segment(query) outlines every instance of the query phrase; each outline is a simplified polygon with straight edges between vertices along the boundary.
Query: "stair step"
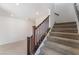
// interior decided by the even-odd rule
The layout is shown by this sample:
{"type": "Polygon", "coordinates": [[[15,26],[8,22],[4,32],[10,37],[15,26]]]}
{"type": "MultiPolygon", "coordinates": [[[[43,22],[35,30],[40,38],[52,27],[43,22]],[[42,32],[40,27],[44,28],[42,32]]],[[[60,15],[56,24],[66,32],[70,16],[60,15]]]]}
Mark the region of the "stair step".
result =
{"type": "Polygon", "coordinates": [[[73,31],[69,30],[65,30],[64,32],[64,30],[62,31],[56,30],[58,31],[53,30],[53,32],[59,32],[70,33],[77,33],[77,30],[73,31]]]}
{"type": "Polygon", "coordinates": [[[61,54],[52,49],[45,47],[44,46],[42,50],[45,56],[46,55],[61,55],[61,54]]]}
{"type": "Polygon", "coordinates": [[[71,25],[54,25],[53,28],[76,28],[78,26],[75,24],[71,25]]]}
{"type": "Polygon", "coordinates": [[[53,32],[62,32],[73,33],[77,33],[78,32],[76,23],[74,22],[71,22],[67,23],[56,23],[52,29],[53,32]]]}
{"type": "Polygon", "coordinates": [[[74,31],[78,29],[76,28],[53,28],[52,30],[56,31],[59,30],[60,31],[71,30],[73,31],[74,29],[74,31]]]}
{"type": "Polygon", "coordinates": [[[48,41],[50,41],[58,43],[69,46],[75,48],[79,48],[79,40],[77,40],[70,39],[59,37],[53,36],[49,36],[48,39],[48,41]]]}
{"type": "Polygon", "coordinates": [[[61,53],[65,55],[70,55],[79,54],[79,48],[74,48],[60,44],[55,42],[47,41],[45,45],[45,46],[58,52],[59,53],[61,53]]]}
{"type": "Polygon", "coordinates": [[[76,24],[76,22],[66,22],[62,23],[55,23],[55,25],[67,25],[76,24]]]}
{"type": "Polygon", "coordinates": [[[79,40],[79,34],[75,33],[69,33],[57,32],[50,32],[50,36],[56,36],[66,38],[77,40],[79,40]]]}
{"type": "Polygon", "coordinates": [[[61,55],[59,54],[68,55],[77,55],[78,54],[79,56],[79,34],[76,33],[78,32],[76,22],[67,22],[65,23],[55,23],[53,29],[52,27],[52,31],[51,31],[49,36],[47,38],[47,42],[46,40],[45,45],[41,50],[45,53],[43,54],[52,55],[56,55],[54,54],[58,55],[57,54],[61,55]]]}

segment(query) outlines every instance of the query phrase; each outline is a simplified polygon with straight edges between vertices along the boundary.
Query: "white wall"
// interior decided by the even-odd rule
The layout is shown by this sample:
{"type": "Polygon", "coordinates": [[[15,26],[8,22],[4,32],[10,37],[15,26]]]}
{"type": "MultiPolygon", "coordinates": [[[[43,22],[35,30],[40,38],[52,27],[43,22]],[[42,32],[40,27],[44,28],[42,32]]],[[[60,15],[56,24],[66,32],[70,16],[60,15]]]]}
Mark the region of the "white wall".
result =
{"type": "Polygon", "coordinates": [[[56,22],[60,23],[59,22],[61,23],[62,22],[70,22],[77,21],[75,19],[75,17],[76,19],[75,14],[73,6],[73,3],[56,3],[55,6],[55,12],[59,14],[60,14],[60,16],[56,16],[55,14],[55,18],[56,22]]]}
{"type": "MultiPolygon", "coordinates": [[[[52,7],[53,4],[48,3],[44,4],[43,3],[37,4],[39,3],[31,4],[33,3],[26,4],[24,3],[23,5],[23,3],[18,6],[14,3],[12,4],[13,3],[8,4],[10,3],[3,3],[1,4],[0,5],[0,44],[4,44],[14,42],[20,40],[26,39],[28,37],[26,36],[31,36],[32,34],[32,26],[35,25],[37,26],[38,25],[47,17],[49,13],[48,9],[52,7]],[[36,12],[39,12],[39,15],[36,15],[36,12]]],[[[52,17],[51,15],[50,20],[51,18],[50,25],[51,26],[53,22],[52,17]]]]}
{"type": "Polygon", "coordinates": [[[50,14],[49,23],[49,27],[52,28],[55,22],[55,17],[54,13],[55,5],[53,4],[50,10],[50,14]]]}
{"type": "Polygon", "coordinates": [[[22,40],[27,39],[27,36],[31,36],[32,34],[32,26],[35,25],[37,26],[39,24],[49,15],[49,10],[48,9],[52,10],[50,12],[50,18],[48,19],[50,19],[49,23],[50,27],[52,27],[54,23],[54,13],[53,15],[54,9],[54,4],[33,4],[33,7],[32,4],[28,4],[24,4],[20,6],[13,6],[16,4],[10,4],[12,5],[8,4],[0,4],[0,45],[1,45],[14,42],[22,40]],[[39,12],[39,15],[36,15],[36,12],[39,12]],[[13,16],[10,15],[13,14],[13,16]],[[27,5],[27,7],[25,6],[27,5]]]}
{"type": "Polygon", "coordinates": [[[53,5],[54,4],[48,3],[50,4],[39,4],[41,5],[40,10],[39,12],[38,10],[39,14],[37,15],[36,16],[35,22],[37,27],[49,14],[49,9],[52,9],[53,5]]]}
{"type": "Polygon", "coordinates": [[[18,19],[5,17],[0,17],[0,45],[13,42],[26,39],[28,38],[26,37],[32,34],[32,27],[33,23],[28,20],[18,19]]]}
{"type": "MultiPolygon", "coordinates": [[[[37,15],[36,22],[36,26],[40,24],[48,15],[50,15],[49,20],[49,27],[52,28],[55,22],[54,15],[54,11],[55,7],[54,4],[55,3],[51,4],[50,3],[49,8],[44,9],[44,11],[41,11],[41,14],[37,15]],[[41,15],[40,16],[40,17],[37,16],[41,15]]],[[[43,6],[44,8],[46,7],[44,6],[43,6]]]]}
{"type": "Polygon", "coordinates": [[[5,16],[17,18],[24,19],[28,18],[33,22],[34,22],[36,26],[40,24],[48,15],[49,14],[49,10],[47,9],[52,9],[52,5],[53,7],[54,3],[20,3],[18,6],[14,3],[3,3],[1,4],[0,5],[0,9],[1,13],[0,14],[1,16],[5,16]],[[38,11],[39,14],[38,15],[36,14],[38,11]]]}
{"type": "MultiPolygon", "coordinates": [[[[20,3],[18,6],[14,3],[2,3],[1,5],[0,3],[0,7],[2,10],[6,10],[4,11],[7,12],[8,15],[8,12],[10,17],[12,13],[13,15],[13,17],[25,19],[26,17],[31,18],[37,19],[41,17],[42,16],[44,16],[48,14],[48,7],[49,9],[52,4],[50,3],[20,3]],[[36,15],[36,12],[39,12],[39,15],[36,15]]],[[[3,13],[4,13],[5,12],[3,12],[3,13]]]]}
{"type": "Polygon", "coordinates": [[[38,26],[44,19],[45,21],[45,18],[49,15],[47,14],[45,15],[40,16],[42,17],[37,18],[35,22],[35,26],[38,26]]]}

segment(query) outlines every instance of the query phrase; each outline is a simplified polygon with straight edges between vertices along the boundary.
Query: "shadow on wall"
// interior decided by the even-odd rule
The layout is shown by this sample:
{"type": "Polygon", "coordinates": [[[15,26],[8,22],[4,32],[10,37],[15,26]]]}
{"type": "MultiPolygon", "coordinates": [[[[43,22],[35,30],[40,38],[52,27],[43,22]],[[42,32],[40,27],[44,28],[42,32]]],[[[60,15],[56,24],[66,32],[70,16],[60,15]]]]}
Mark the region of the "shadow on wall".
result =
{"type": "Polygon", "coordinates": [[[0,6],[0,16],[10,16],[12,14],[10,12],[5,10],[0,6]]]}
{"type": "Polygon", "coordinates": [[[8,43],[15,42],[21,40],[27,39],[27,36],[32,34],[32,24],[33,26],[32,22],[31,22],[28,20],[18,19],[7,17],[0,17],[0,45],[7,44],[8,43]]]}

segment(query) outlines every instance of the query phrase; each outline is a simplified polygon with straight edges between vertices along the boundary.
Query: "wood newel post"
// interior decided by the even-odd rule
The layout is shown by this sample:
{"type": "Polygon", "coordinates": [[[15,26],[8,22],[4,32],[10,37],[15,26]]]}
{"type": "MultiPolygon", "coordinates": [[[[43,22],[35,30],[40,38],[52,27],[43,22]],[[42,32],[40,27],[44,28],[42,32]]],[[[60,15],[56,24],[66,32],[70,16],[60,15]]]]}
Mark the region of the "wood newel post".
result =
{"type": "Polygon", "coordinates": [[[27,55],[30,55],[30,48],[31,50],[30,45],[30,37],[27,37],[27,55]]]}
{"type": "Polygon", "coordinates": [[[35,34],[36,26],[33,26],[33,33],[34,45],[36,45],[36,41],[35,34]]]}

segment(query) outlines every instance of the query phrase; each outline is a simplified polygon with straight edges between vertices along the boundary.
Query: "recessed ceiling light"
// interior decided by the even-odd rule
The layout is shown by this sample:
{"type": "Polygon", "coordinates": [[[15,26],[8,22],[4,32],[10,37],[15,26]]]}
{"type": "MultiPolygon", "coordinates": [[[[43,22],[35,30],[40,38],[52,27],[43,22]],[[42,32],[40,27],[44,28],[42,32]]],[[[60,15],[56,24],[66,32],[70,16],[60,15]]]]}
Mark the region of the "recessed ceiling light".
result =
{"type": "Polygon", "coordinates": [[[12,13],[11,16],[14,16],[12,13]]]}
{"type": "Polygon", "coordinates": [[[36,12],[36,15],[39,15],[39,12],[36,12]]]}
{"type": "Polygon", "coordinates": [[[18,6],[21,4],[17,3],[15,4],[18,6]]]}

